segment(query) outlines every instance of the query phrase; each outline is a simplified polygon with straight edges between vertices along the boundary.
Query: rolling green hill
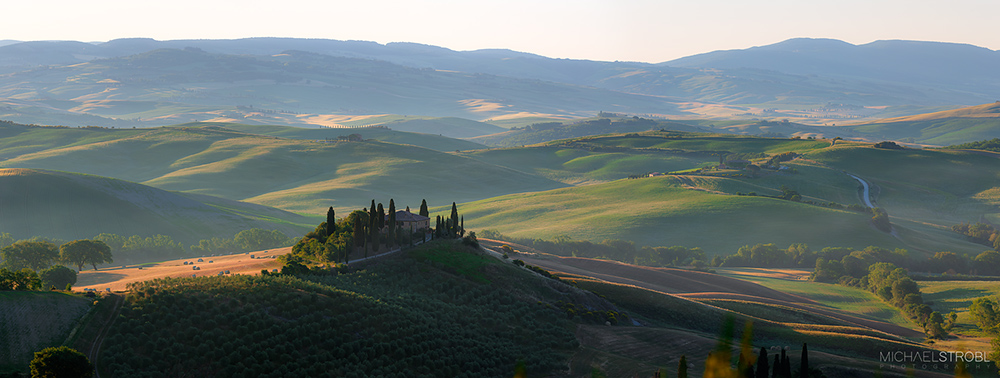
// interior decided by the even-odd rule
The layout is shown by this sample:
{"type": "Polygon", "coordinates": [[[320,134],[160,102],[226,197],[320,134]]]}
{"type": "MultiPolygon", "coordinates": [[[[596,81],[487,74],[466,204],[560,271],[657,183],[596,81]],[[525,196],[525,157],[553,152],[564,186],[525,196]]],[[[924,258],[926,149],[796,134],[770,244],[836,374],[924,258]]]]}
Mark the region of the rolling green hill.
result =
{"type": "Polygon", "coordinates": [[[695,153],[683,153],[667,154],[655,152],[607,152],[593,151],[582,148],[566,147],[551,145],[469,151],[462,154],[482,161],[530,173],[566,183],[576,185],[587,183],[611,181],[632,175],[653,172],[669,172],[703,166],[717,161],[717,157],[695,153]]]}
{"type": "Polygon", "coordinates": [[[79,320],[90,308],[90,300],[80,297],[57,292],[0,291],[0,328],[0,371],[24,371],[33,357],[33,353],[47,347],[58,346],[64,343],[79,320]]]}
{"type": "Polygon", "coordinates": [[[665,178],[625,181],[539,193],[503,197],[470,203],[464,211],[475,227],[495,228],[510,236],[552,238],[562,235],[594,241],[612,237],[633,240],[640,244],[702,247],[712,253],[732,253],[741,245],[772,242],[780,245],[803,241],[815,248],[853,243],[905,248],[920,255],[943,251],[978,254],[984,248],[949,230],[952,224],[996,218],[1000,172],[996,172],[996,157],[988,153],[934,150],[885,150],[854,142],[840,142],[831,147],[829,140],[762,138],[722,135],[647,132],[589,137],[551,142],[544,146],[474,151],[467,156],[574,184],[604,182],[636,173],[678,171],[686,163],[690,169],[712,164],[720,153],[762,154],[769,156],[789,151],[805,155],[784,164],[794,171],[765,171],[753,178],[739,171],[705,171],[665,178]],[[834,216],[833,210],[769,199],[733,196],[739,193],[778,196],[783,185],[801,194],[806,202],[860,205],[859,183],[844,172],[858,175],[875,185],[873,195],[878,205],[887,210],[896,230],[892,236],[866,230],[854,238],[845,228],[841,237],[834,237],[830,231],[841,229],[843,216],[859,219],[852,227],[867,228],[866,216],[855,212],[834,216]],[[712,237],[720,225],[740,236],[712,237]],[[673,235],[678,224],[682,230],[673,235]]]}
{"type": "Polygon", "coordinates": [[[860,124],[845,126],[853,131],[870,139],[877,139],[903,141],[911,141],[917,143],[944,146],[1000,137],[1000,102],[932,113],[886,119],[860,124]]]}
{"type": "Polygon", "coordinates": [[[0,213],[0,230],[11,233],[16,239],[38,236],[68,240],[91,238],[101,233],[109,233],[127,236],[135,235],[150,236],[161,234],[187,244],[214,237],[230,237],[240,231],[251,228],[276,229],[288,235],[297,235],[310,228],[313,220],[302,216],[258,205],[201,196],[187,196],[125,181],[97,176],[29,169],[0,169],[0,213]]]}
{"type": "Polygon", "coordinates": [[[255,135],[212,126],[115,130],[8,126],[11,137],[0,140],[0,167],[38,168],[78,172],[122,179],[169,190],[210,195],[271,206],[291,211],[320,214],[330,205],[339,210],[355,209],[375,198],[384,201],[394,197],[399,207],[416,207],[425,198],[432,204],[471,201],[509,193],[553,189],[566,184],[472,159],[414,146],[373,141],[329,143],[255,135]],[[52,132],[64,139],[53,143],[52,132]]]}
{"type": "Polygon", "coordinates": [[[433,134],[429,131],[401,131],[395,128],[395,123],[389,128],[375,127],[353,128],[308,128],[289,126],[267,125],[251,125],[234,123],[214,122],[198,122],[179,125],[188,127],[215,126],[246,133],[292,139],[313,140],[337,139],[337,137],[353,134],[360,134],[363,138],[399,144],[408,144],[444,152],[459,150],[468,150],[484,148],[484,145],[450,137],[433,134]]]}
{"type": "Polygon", "coordinates": [[[519,128],[513,127],[508,131],[499,133],[471,138],[469,140],[491,146],[509,147],[534,144],[563,139],[575,138],[601,134],[639,132],[664,129],[676,131],[707,131],[707,129],[679,122],[638,118],[625,118],[609,113],[601,113],[601,117],[563,121],[551,120],[547,122],[533,123],[519,128]]]}
{"type": "Polygon", "coordinates": [[[580,240],[626,239],[644,245],[700,247],[710,255],[734,253],[739,247],[761,243],[774,243],[781,246],[804,242],[816,249],[828,246],[846,246],[860,248],[870,245],[903,247],[899,241],[870,227],[867,215],[769,198],[725,195],[684,188],[685,177],[669,176],[636,180],[620,180],[608,183],[533,193],[508,195],[464,204],[458,209],[466,218],[466,228],[496,229],[507,235],[551,239],[563,234],[580,240]]]}

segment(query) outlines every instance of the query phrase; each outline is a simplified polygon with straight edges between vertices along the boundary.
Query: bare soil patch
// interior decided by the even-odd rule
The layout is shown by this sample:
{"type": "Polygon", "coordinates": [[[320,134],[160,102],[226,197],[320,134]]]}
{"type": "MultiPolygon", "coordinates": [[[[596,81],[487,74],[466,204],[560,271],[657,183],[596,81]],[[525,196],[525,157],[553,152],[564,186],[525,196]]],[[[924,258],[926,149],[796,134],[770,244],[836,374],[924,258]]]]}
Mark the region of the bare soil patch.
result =
{"type": "Polygon", "coordinates": [[[134,265],[116,268],[103,268],[99,270],[85,270],[79,273],[75,290],[92,289],[103,291],[109,288],[113,291],[125,291],[127,284],[168,277],[195,277],[219,275],[219,272],[229,271],[229,274],[257,274],[263,269],[275,269],[280,267],[275,257],[291,252],[291,247],[231,255],[187,258],[140,266],[134,265]],[[194,270],[193,267],[199,267],[201,270],[194,270]],[[201,258],[203,262],[196,262],[201,258]],[[255,258],[251,259],[252,254],[255,258]]]}

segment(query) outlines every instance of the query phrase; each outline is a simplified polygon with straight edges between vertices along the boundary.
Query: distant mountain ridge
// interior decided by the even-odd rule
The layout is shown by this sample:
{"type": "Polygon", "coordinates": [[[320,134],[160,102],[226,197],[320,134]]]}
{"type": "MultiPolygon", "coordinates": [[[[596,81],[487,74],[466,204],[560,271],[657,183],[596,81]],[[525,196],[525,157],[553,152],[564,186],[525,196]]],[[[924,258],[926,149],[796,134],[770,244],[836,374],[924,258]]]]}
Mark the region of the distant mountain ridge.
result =
{"type": "Polygon", "coordinates": [[[0,103],[0,118],[26,123],[115,126],[154,125],[221,119],[246,123],[297,124],[312,122],[293,113],[339,114],[403,114],[485,120],[501,116],[540,116],[587,117],[602,111],[628,113],[746,119],[767,110],[781,110],[770,118],[792,117],[814,124],[843,124],[842,120],[904,115],[991,102],[1000,98],[1000,52],[970,45],[915,41],[879,41],[857,46],[838,40],[800,38],[748,49],[709,52],[658,64],[560,59],[502,49],[459,51],[421,44],[284,38],[250,38],[230,40],[157,40],[129,37],[96,44],[72,41],[37,41],[0,44],[0,103]],[[286,110],[288,115],[271,119],[248,119],[234,107],[250,105],[272,111],[286,110]],[[115,101],[133,101],[126,110],[114,104],[81,104],[109,98],[111,87],[115,101]],[[829,112],[829,106],[862,111],[829,112]],[[87,80],[99,77],[105,80],[96,84],[87,80]],[[135,80],[118,80],[126,74],[135,80]]]}

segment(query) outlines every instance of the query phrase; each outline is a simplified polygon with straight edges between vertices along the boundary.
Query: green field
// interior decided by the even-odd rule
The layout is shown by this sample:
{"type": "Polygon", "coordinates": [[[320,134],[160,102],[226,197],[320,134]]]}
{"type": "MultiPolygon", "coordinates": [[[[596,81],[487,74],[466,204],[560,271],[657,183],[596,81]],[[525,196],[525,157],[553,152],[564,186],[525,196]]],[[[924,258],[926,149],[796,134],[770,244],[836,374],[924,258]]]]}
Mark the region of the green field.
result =
{"type": "Polygon", "coordinates": [[[824,306],[862,317],[894,324],[913,329],[920,329],[898,309],[889,305],[870,292],[860,289],[840,285],[807,281],[799,281],[776,278],[753,276],[749,276],[739,273],[746,269],[736,268],[718,268],[717,270],[720,274],[756,283],[766,287],[790,294],[798,295],[815,301],[824,306]]]}
{"type": "MultiPolygon", "coordinates": [[[[7,150],[0,167],[38,168],[64,170],[117,178],[141,183],[163,189],[216,196],[271,206],[302,213],[321,214],[330,206],[342,211],[353,210],[375,198],[385,203],[392,197],[402,207],[416,207],[423,198],[433,205],[476,200],[509,193],[550,189],[566,186],[556,181],[463,157],[414,146],[373,141],[328,143],[254,135],[211,126],[191,127],[180,126],[141,130],[112,131],[120,138],[107,138],[108,130],[88,130],[104,139],[95,143],[87,143],[88,139],[80,136],[62,145],[40,147],[33,154],[7,150]]],[[[18,143],[35,146],[43,135],[18,137],[18,143]]],[[[32,133],[34,129],[10,127],[16,131],[32,133]]]]}
{"type": "Polygon", "coordinates": [[[991,139],[1000,137],[1000,106],[997,102],[986,104],[926,114],[882,120],[858,125],[851,125],[846,127],[871,139],[880,138],[884,140],[912,140],[918,143],[942,146],[946,146],[974,141],[991,139]]]}
{"type": "Polygon", "coordinates": [[[91,238],[101,233],[119,234],[127,237],[132,235],[151,236],[161,234],[170,236],[176,241],[188,244],[214,237],[230,237],[240,231],[251,228],[276,229],[290,236],[301,234],[315,226],[313,219],[263,206],[203,196],[186,196],[134,183],[104,177],[60,172],[24,169],[0,169],[0,184],[5,189],[0,194],[0,229],[18,238],[38,236],[67,240],[91,238]]]}
{"type": "Polygon", "coordinates": [[[974,336],[983,336],[976,325],[974,320],[968,313],[968,308],[976,298],[989,297],[995,300],[1000,296],[1000,284],[995,281],[919,281],[920,290],[922,291],[925,302],[931,303],[932,308],[943,315],[954,311],[958,316],[956,323],[956,333],[974,336]]]}
{"type": "Polygon", "coordinates": [[[769,198],[723,195],[681,187],[683,178],[669,176],[634,180],[620,180],[608,183],[541,192],[509,195],[462,204],[458,209],[466,217],[466,229],[496,229],[509,236],[549,239],[564,235],[580,240],[627,239],[642,245],[700,247],[710,255],[735,253],[740,246],[762,243],[774,243],[781,246],[804,242],[816,250],[829,246],[842,246],[860,248],[870,245],[903,247],[897,240],[868,226],[867,215],[769,198]]]}
{"type": "Polygon", "coordinates": [[[493,164],[538,175],[569,184],[589,183],[611,181],[638,174],[653,172],[666,172],[704,166],[718,160],[713,157],[696,154],[668,154],[645,152],[597,152],[574,148],[566,148],[554,146],[532,146],[519,148],[488,149],[466,152],[461,155],[493,164]]]}
{"type": "Polygon", "coordinates": [[[271,125],[251,125],[231,123],[205,122],[178,125],[191,127],[215,126],[247,133],[292,139],[309,140],[316,140],[335,139],[339,136],[344,136],[352,134],[360,134],[363,138],[398,144],[407,144],[444,152],[485,148],[485,146],[475,143],[427,132],[408,132],[395,129],[375,128],[311,128],[271,125]]]}

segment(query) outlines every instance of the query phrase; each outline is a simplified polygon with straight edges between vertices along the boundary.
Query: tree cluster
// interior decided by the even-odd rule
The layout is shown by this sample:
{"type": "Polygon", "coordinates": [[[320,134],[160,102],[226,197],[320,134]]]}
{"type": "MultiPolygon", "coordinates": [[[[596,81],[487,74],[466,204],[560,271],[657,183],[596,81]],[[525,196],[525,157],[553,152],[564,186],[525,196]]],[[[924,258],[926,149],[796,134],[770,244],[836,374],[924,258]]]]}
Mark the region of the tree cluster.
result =
{"type": "Polygon", "coordinates": [[[995,139],[978,141],[955,145],[949,146],[946,148],[953,149],[972,149],[992,151],[996,152],[1000,152],[1000,138],[993,138],[995,139]]]}
{"type": "Polygon", "coordinates": [[[1000,301],[992,298],[984,297],[973,301],[968,310],[968,312],[974,320],[981,331],[991,338],[991,344],[992,350],[989,358],[1000,368],[1000,301]]]}
{"type": "Polygon", "coordinates": [[[900,150],[905,149],[905,148],[891,141],[884,141],[876,143],[872,146],[875,148],[884,149],[893,149],[900,150]]]}
{"type": "Polygon", "coordinates": [[[452,205],[450,216],[446,217],[437,216],[434,231],[435,238],[445,238],[449,239],[456,238],[461,238],[465,235],[464,222],[464,216],[460,217],[455,201],[452,205]]]}
{"type": "Polygon", "coordinates": [[[0,290],[36,290],[46,288],[67,289],[76,283],[76,271],[55,263],[68,264],[82,270],[85,265],[92,265],[96,271],[96,264],[113,262],[109,247],[102,242],[94,240],[77,240],[65,243],[58,247],[49,241],[39,240],[23,240],[15,242],[0,249],[0,290]]]}
{"type": "MultiPolygon", "coordinates": [[[[330,207],[327,213],[327,220],[308,233],[293,246],[292,255],[306,260],[322,262],[348,263],[351,258],[365,257],[378,252],[384,247],[387,251],[401,245],[413,245],[424,238],[424,230],[414,230],[414,234],[397,225],[395,200],[390,199],[388,209],[373,199],[370,207],[351,212],[348,216],[337,220],[334,209],[330,207]]],[[[420,214],[426,216],[427,205],[425,199],[420,206],[420,214]]]]}
{"type": "Polygon", "coordinates": [[[191,254],[202,255],[219,255],[240,253],[285,247],[293,244],[294,240],[278,230],[267,230],[256,228],[240,231],[231,239],[214,238],[200,240],[199,243],[190,247],[191,254]]]}
{"type": "Polygon", "coordinates": [[[910,277],[907,270],[885,260],[905,261],[905,253],[893,252],[875,247],[870,247],[862,251],[853,251],[839,260],[818,259],[811,279],[817,281],[834,281],[843,285],[857,287],[870,291],[884,301],[903,310],[909,317],[924,327],[925,333],[932,338],[943,338],[953,326],[957,316],[951,312],[946,318],[924,303],[918,284],[910,277]]]}
{"type": "Polygon", "coordinates": [[[952,230],[968,237],[969,241],[991,247],[1000,252],[1000,232],[993,225],[986,223],[978,222],[973,224],[964,223],[952,226],[952,230]]]}

